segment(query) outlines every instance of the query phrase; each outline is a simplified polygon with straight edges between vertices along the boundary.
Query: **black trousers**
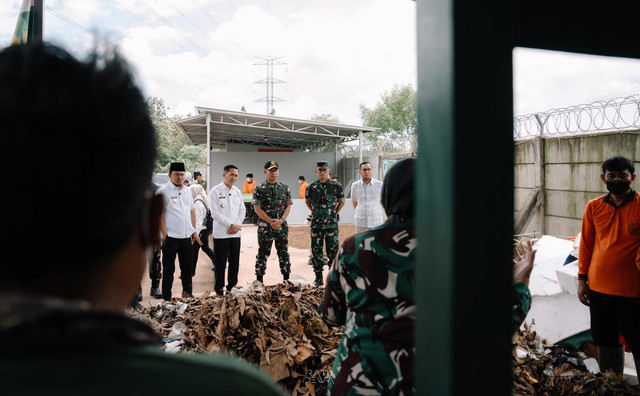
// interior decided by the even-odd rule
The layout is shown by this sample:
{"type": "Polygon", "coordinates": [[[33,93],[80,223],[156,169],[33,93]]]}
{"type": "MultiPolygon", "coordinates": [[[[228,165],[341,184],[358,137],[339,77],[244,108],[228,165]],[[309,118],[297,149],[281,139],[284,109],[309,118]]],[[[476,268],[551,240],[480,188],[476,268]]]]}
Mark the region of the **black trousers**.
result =
{"type": "Polygon", "coordinates": [[[624,297],[605,294],[590,290],[589,294],[592,336],[596,345],[603,347],[615,347],[619,346],[619,333],[624,336],[635,358],[640,358],[640,305],[637,298],[624,297]]]}
{"type": "Polygon", "coordinates": [[[163,271],[162,284],[162,298],[165,300],[170,300],[172,295],[172,287],[175,269],[175,259],[177,254],[181,272],[182,290],[192,294],[192,265],[193,261],[192,257],[193,251],[192,243],[190,238],[179,239],[167,237],[162,248],[162,263],[163,271]]]}
{"type": "Polygon", "coordinates": [[[192,272],[192,276],[195,276],[199,252],[201,248],[206,255],[211,259],[213,265],[214,261],[215,263],[214,256],[214,252],[209,246],[208,242],[210,231],[209,229],[204,229],[200,231],[199,236],[200,240],[204,243],[201,247],[198,243],[193,243],[193,257],[192,272]]]}
{"type": "Polygon", "coordinates": [[[221,293],[224,287],[225,271],[228,262],[227,283],[226,288],[228,292],[236,285],[238,281],[239,261],[241,241],[241,238],[237,237],[233,238],[214,238],[215,262],[215,278],[214,289],[217,293],[221,293]]]}

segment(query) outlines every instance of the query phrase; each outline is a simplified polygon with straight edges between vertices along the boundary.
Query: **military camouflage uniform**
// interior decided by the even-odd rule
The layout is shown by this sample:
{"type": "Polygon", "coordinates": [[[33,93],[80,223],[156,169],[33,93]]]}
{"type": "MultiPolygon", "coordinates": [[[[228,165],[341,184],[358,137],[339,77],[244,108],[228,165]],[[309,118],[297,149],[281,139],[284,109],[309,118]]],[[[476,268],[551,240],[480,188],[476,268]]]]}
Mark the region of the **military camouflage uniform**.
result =
{"type": "MultiPolygon", "coordinates": [[[[269,224],[260,218],[258,220],[258,229],[257,233],[259,248],[256,258],[255,271],[257,277],[263,276],[266,271],[267,258],[270,256],[272,244],[274,241],[278,256],[281,272],[284,276],[289,274],[291,265],[288,250],[288,226],[285,220],[278,230],[273,230],[269,224]]],[[[256,187],[253,193],[252,205],[259,206],[271,219],[280,219],[288,205],[293,204],[289,187],[282,183],[278,182],[271,184],[266,181],[256,187]]]]}
{"type": "Polygon", "coordinates": [[[161,247],[160,246],[153,248],[152,255],[148,258],[149,264],[149,276],[151,280],[159,281],[162,277],[161,266],[161,247]]]}
{"type": "Polygon", "coordinates": [[[531,297],[530,292],[528,286],[524,283],[515,283],[514,286],[514,290],[513,305],[512,309],[513,313],[513,330],[514,334],[517,331],[527,315],[531,305],[531,297]]]}
{"type": "MultiPolygon", "coordinates": [[[[156,290],[159,294],[159,284],[162,277],[162,273],[161,254],[162,250],[161,246],[156,246],[158,247],[153,248],[151,256],[148,257],[149,269],[149,276],[152,281],[151,288],[156,290]]],[[[153,188],[154,196],[157,191],[158,187],[152,184],[153,188]]]]}
{"type": "Polygon", "coordinates": [[[415,249],[417,244],[412,221],[404,221],[397,215],[391,215],[384,224],[348,238],[341,247],[338,260],[331,265],[321,308],[323,319],[330,325],[344,325],[344,332],[336,354],[329,383],[329,394],[344,395],[349,394],[414,394],[414,378],[413,374],[415,353],[413,338],[416,308],[414,299],[415,287],[415,249]]]}
{"type": "Polygon", "coordinates": [[[326,250],[329,261],[331,264],[337,254],[339,245],[338,228],[338,217],[336,211],[338,204],[344,201],[344,194],[342,185],[337,181],[329,179],[324,184],[316,180],[307,187],[305,195],[306,199],[306,203],[310,204],[312,208],[311,233],[311,240],[312,264],[315,272],[322,272],[324,260],[323,255],[323,240],[326,245],[326,250]]]}

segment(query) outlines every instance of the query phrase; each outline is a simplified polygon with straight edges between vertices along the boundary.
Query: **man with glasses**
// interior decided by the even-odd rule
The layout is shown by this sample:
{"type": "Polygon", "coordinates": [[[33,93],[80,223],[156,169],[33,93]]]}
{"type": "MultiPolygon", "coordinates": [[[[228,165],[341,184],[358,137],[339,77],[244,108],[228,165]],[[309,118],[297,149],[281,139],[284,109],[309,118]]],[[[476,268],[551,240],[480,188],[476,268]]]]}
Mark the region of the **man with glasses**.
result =
{"type": "Polygon", "coordinates": [[[372,166],[370,162],[362,162],[359,167],[359,173],[362,179],[353,183],[351,187],[351,199],[355,212],[354,218],[356,229],[356,233],[364,232],[383,223],[383,217],[381,201],[382,181],[372,178],[372,166]]]}
{"type": "Polygon", "coordinates": [[[170,163],[169,176],[169,182],[155,193],[163,197],[164,209],[161,220],[160,227],[162,238],[162,298],[167,301],[171,300],[176,255],[178,256],[181,272],[182,290],[182,298],[192,298],[192,242],[202,245],[196,230],[196,212],[191,192],[185,185],[186,173],[184,163],[180,162],[170,163]]]}
{"type": "Polygon", "coordinates": [[[633,161],[623,157],[618,156],[607,159],[603,164],[601,178],[609,193],[588,202],[583,216],[578,267],[578,298],[582,304],[589,306],[591,318],[591,332],[598,349],[600,371],[611,370],[618,374],[622,374],[624,365],[624,349],[619,343],[619,334],[624,336],[633,354],[637,369],[640,368],[640,306],[638,302],[640,295],[640,272],[636,266],[636,259],[640,245],[640,195],[629,187],[636,177],[633,161]]]}
{"type": "Polygon", "coordinates": [[[266,176],[266,181],[257,186],[254,191],[252,204],[255,212],[259,218],[257,235],[259,248],[256,258],[255,271],[257,280],[264,284],[263,277],[266,271],[267,258],[270,256],[272,244],[275,242],[281,272],[285,281],[289,279],[291,268],[290,257],[288,251],[288,226],[286,220],[289,214],[292,202],[290,190],[288,186],[278,181],[279,173],[279,167],[276,161],[268,161],[263,168],[266,176]]]}
{"type": "Polygon", "coordinates": [[[338,181],[330,179],[330,170],[328,161],[317,161],[315,171],[318,179],[309,185],[305,194],[306,205],[311,211],[311,241],[312,263],[315,274],[314,286],[321,286],[323,282],[322,272],[324,263],[323,250],[323,240],[325,244],[329,267],[337,255],[339,244],[338,221],[338,215],[344,204],[344,193],[342,185],[338,181]]]}

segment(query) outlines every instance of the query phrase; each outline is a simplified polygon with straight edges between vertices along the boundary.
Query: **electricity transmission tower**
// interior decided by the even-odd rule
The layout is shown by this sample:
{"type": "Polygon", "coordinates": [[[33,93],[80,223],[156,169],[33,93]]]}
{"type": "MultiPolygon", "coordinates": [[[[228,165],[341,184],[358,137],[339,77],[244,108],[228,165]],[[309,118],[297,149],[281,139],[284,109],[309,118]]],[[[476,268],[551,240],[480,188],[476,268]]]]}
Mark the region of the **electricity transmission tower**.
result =
{"type": "Polygon", "coordinates": [[[266,66],[267,70],[267,78],[256,81],[255,84],[266,84],[266,96],[262,98],[255,100],[255,102],[266,102],[266,114],[270,115],[274,113],[273,104],[275,102],[284,102],[285,100],[275,97],[274,96],[274,84],[279,83],[285,83],[287,82],[273,77],[273,71],[274,65],[287,65],[279,60],[285,57],[284,56],[278,57],[255,57],[262,61],[253,65],[266,66]]]}

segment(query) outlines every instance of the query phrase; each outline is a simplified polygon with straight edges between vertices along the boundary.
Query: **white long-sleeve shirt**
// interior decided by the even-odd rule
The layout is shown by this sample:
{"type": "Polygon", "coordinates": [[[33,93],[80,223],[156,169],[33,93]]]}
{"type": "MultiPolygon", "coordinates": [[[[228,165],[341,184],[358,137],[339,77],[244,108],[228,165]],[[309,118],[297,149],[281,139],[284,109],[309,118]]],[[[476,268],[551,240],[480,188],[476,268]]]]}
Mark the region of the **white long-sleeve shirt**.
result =
{"type": "Polygon", "coordinates": [[[195,208],[192,195],[190,190],[184,186],[176,187],[171,181],[166,184],[157,191],[156,195],[162,195],[164,199],[164,209],[163,214],[168,236],[172,238],[184,239],[185,238],[190,238],[195,231],[191,221],[191,209],[195,208]]]}
{"type": "Polygon", "coordinates": [[[206,211],[207,209],[202,199],[199,198],[193,201],[196,209],[196,232],[198,233],[207,227],[203,224],[206,216],[206,211]]]}
{"type": "Polygon", "coordinates": [[[241,237],[241,231],[234,234],[226,233],[232,224],[241,226],[245,216],[246,210],[243,199],[242,193],[239,188],[234,186],[228,187],[222,182],[212,188],[209,193],[210,207],[211,214],[213,218],[213,239],[237,238],[241,237]]]}

